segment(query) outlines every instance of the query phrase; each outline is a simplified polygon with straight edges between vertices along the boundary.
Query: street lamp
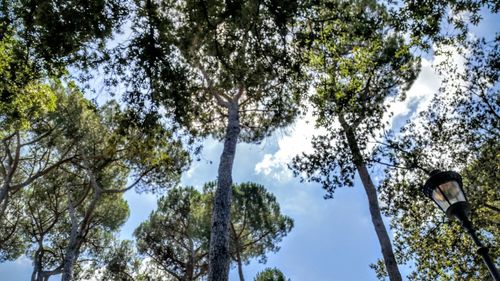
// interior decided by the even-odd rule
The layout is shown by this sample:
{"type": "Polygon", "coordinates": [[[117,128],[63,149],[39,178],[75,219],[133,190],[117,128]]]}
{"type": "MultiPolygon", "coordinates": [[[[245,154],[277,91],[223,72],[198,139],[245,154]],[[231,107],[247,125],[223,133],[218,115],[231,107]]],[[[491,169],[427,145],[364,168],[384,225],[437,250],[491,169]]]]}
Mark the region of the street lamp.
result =
{"type": "Polygon", "coordinates": [[[471,222],[468,217],[470,210],[463,188],[462,177],[458,173],[451,171],[445,171],[435,170],[430,173],[430,177],[425,183],[422,190],[426,196],[433,200],[442,211],[450,218],[457,218],[466,231],[470,234],[474,242],[478,247],[477,253],[481,256],[484,262],[488,268],[492,276],[495,281],[500,281],[500,275],[488,253],[488,248],[481,243],[475,231],[471,222]]]}

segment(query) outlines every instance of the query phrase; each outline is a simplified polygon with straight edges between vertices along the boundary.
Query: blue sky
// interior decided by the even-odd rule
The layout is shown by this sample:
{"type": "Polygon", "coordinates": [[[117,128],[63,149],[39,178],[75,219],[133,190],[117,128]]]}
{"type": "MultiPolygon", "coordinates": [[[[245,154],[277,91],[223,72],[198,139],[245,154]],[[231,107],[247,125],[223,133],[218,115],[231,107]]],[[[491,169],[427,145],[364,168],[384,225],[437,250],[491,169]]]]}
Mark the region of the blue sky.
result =
{"type": "MultiPolygon", "coordinates": [[[[254,261],[244,269],[247,279],[252,280],[256,273],[267,266],[279,267],[291,280],[313,280],[317,281],[328,280],[376,280],[368,265],[378,257],[377,242],[368,217],[363,190],[359,188],[340,190],[335,201],[322,199],[323,192],[320,187],[315,185],[301,184],[295,179],[285,179],[278,181],[271,176],[255,172],[255,165],[262,160],[265,154],[277,151],[277,141],[269,141],[264,145],[260,146],[243,144],[238,146],[235,162],[234,178],[235,182],[242,182],[251,181],[261,183],[271,192],[275,194],[282,208],[282,212],[295,219],[295,226],[291,233],[280,243],[282,249],[277,254],[270,254],[266,266],[254,261]]],[[[189,176],[183,176],[183,183],[200,187],[204,182],[214,180],[216,176],[217,164],[221,149],[221,145],[216,141],[208,140],[203,155],[204,160],[194,164],[189,176]],[[213,164],[207,164],[209,160],[213,160],[213,164]]],[[[154,205],[156,199],[154,195],[146,198],[132,194],[126,195],[131,205],[138,205],[139,212],[134,212],[124,229],[124,237],[137,226],[134,221],[139,222],[145,218],[154,205]]],[[[230,280],[238,280],[237,274],[233,269],[230,280]]]]}
{"type": "MultiPolygon", "coordinates": [[[[293,156],[309,149],[309,142],[311,135],[319,133],[307,120],[300,120],[286,131],[278,131],[259,145],[239,144],[237,150],[233,173],[234,182],[243,182],[250,181],[262,184],[277,197],[283,213],[295,219],[295,227],[288,236],[283,239],[280,252],[269,254],[267,264],[261,264],[255,261],[244,267],[244,273],[247,280],[252,280],[256,273],[267,267],[278,267],[293,281],[377,281],[374,271],[368,266],[381,257],[380,247],[370,219],[366,196],[357,178],[354,187],[337,189],[334,199],[323,200],[324,192],[318,184],[300,183],[285,166],[293,156]]],[[[391,121],[395,128],[419,111],[426,107],[431,96],[439,86],[439,78],[431,67],[433,60],[422,60],[422,71],[407,95],[406,101],[391,104],[395,115],[391,121]]],[[[190,185],[201,187],[205,182],[215,180],[217,168],[222,147],[220,143],[212,139],[206,139],[200,161],[192,163],[190,170],[182,176],[182,185],[190,185]]],[[[131,233],[144,220],[155,207],[158,195],[130,192],[125,195],[131,209],[131,215],[119,235],[124,239],[132,239],[131,233]]],[[[29,280],[32,268],[31,261],[24,256],[15,261],[0,264],[0,281],[20,281],[29,280]]],[[[473,29],[478,34],[483,35],[498,32],[499,15],[485,18],[481,28],[473,29]]],[[[230,275],[230,280],[238,280],[237,273],[233,268],[230,275]]],[[[403,265],[401,269],[404,276],[410,270],[403,265]]],[[[456,61],[460,63],[460,57],[455,57],[456,61]]]]}
{"type": "MultiPolygon", "coordinates": [[[[238,143],[234,166],[233,177],[235,182],[243,182],[250,181],[262,184],[277,197],[283,213],[295,219],[295,227],[288,236],[283,239],[280,252],[269,254],[267,264],[261,264],[254,260],[243,269],[247,280],[252,280],[256,273],[269,266],[280,268],[291,281],[377,281],[374,271],[368,266],[381,257],[380,248],[371,222],[365,193],[358,180],[353,188],[341,188],[336,191],[334,199],[327,200],[323,199],[324,192],[318,184],[300,183],[285,166],[293,155],[308,150],[310,137],[321,132],[316,130],[308,120],[300,120],[288,130],[277,131],[259,145],[238,143]]],[[[206,182],[216,179],[217,167],[222,149],[221,143],[212,139],[206,139],[200,161],[192,163],[191,168],[183,175],[181,184],[200,187],[206,182]]],[[[431,95],[437,86],[435,74],[429,67],[424,67],[418,81],[409,92],[407,102],[396,104],[394,110],[399,113],[395,121],[404,120],[426,97],[431,95]]],[[[119,236],[124,239],[131,239],[133,230],[144,220],[155,207],[159,194],[154,194],[129,192],[124,195],[130,204],[131,214],[119,236]]],[[[0,280],[11,281],[29,280],[32,268],[31,261],[24,256],[16,261],[0,264],[0,280]]],[[[237,272],[233,268],[229,280],[238,280],[237,272]]]]}
{"type": "MultiPolygon", "coordinates": [[[[380,248],[371,222],[365,193],[358,180],[353,188],[342,188],[336,191],[334,199],[327,200],[323,199],[324,192],[318,184],[300,183],[285,166],[293,155],[308,150],[310,137],[319,132],[312,125],[303,119],[287,130],[276,132],[259,145],[239,143],[237,148],[233,176],[235,182],[243,182],[250,181],[262,184],[277,197],[283,213],[295,219],[295,227],[288,236],[283,239],[280,252],[269,254],[266,265],[253,261],[243,269],[247,280],[252,280],[256,273],[267,267],[278,267],[293,281],[377,281],[374,271],[368,266],[381,257],[380,248]]],[[[202,186],[205,182],[215,180],[222,145],[216,140],[206,139],[200,161],[192,163],[191,168],[182,176],[182,185],[202,186]]],[[[406,102],[402,102],[394,105],[397,123],[404,119],[416,109],[416,105],[422,105],[438,86],[437,78],[427,62],[418,80],[410,91],[406,102]]],[[[131,239],[133,230],[144,220],[155,207],[159,195],[130,192],[125,194],[131,209],[131,215],[119,235],[124,239],[131,239]]],[[[0,280],[11,281],[29,280],[32,268],[31,261],[24,256],[16,261],[0,264],[0,280]]],[[[230,275],[230,280],[238,280],[237,273],[233,268],[230,275]]]]}

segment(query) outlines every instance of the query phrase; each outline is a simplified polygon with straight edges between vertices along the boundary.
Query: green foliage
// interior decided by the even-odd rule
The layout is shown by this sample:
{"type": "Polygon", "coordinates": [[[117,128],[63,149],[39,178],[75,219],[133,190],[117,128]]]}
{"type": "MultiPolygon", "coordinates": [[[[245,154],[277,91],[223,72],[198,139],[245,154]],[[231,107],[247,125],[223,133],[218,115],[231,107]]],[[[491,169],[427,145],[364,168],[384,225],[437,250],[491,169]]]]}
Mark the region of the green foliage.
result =
{"type": "Polygon", "coordinates": [[[129,240],[124,240],[122,241],[114,241],[112,245],[108,245],[102,254],[102,261],[93,265],[94,270],[90,270],[92,274],[98,272],[100,273],[100,280],[125,281],[132,281],[136,280],[136,273],[140,271],[141,262],[136,255],[134,248],[133,242],[129,240]],[[98,271],[97,267],[104,267],[102,271],[98,271]]]}
{"type": "Polygon", "coordinates": [[[134,232],[137,242],[137,247],[140,253],[150,258],[159,267],[178,280],[194,280],[206,275],[208,268],[208,246],[210,238],[210,216],[208,212],[210,208],[202,194],[192,188],[176,188],[169,191],[167,196],[161,198],[158,202],[158,209],[151,214],[148,220],[142,223],[134,232]]]}
{"type": "Polygon", "coordinates": [[[126,90],[124,94],[125,101],[133,111],[135,119],[144,122],[145,126],[161,117],[160,111],[164,111],[165,115],[173,118],[177,123],[184,124],[189,123],[196,107],[192,102],[189,95],[189,80],[192,78],[184,65],[180,63],[174,44],[175,40],[173,32],[173,20],[168,14],[163,12],[161,6],[166,8],[164,4],[154,1],[145,0],[129,2],[131,11],[134,15],[131,19],[132,38],[129,42],[118,45],[112,52],[108,62],[104,67],[106,72],[115,74],[108,75],[106,81],[107,85],[112,88],[124,84],[126,90]]]}
{"type": "Polygon", "coordinates": [[[19,226],[27,223],[26,218],[23,213],[24,203],[24,197],[21,192],[10,198],[9,206],[0,217],[0,223],[2,226],[0,229],[0,262],[3,262],[15,259],[22,255],[28,246],[28,242],[19,230],[19,226]]]}
{"type": "Polygon", "coordinates": [[[398,30],[407,32],[411,35],[412,43],[425,49],[429,49],[433,43],[439,45],[453,44],[457,46],[467,41],[471,28],[479,24],[485,14],[489,13],[493,14],[498,13],[500,6],[498,2],[489,0],[484,1],[474,0],[461,1],[451,0],[427,1],[386,1],[394,18],[393,24],[398,30]]]}
{"type": "MultiPolygon", "coordinates": [[[[212,182],[205,185],[203,194],[191,187],[173,189],[158,201],[158,209],[151,214],[148,220],[142,223],[135,231],[139,253],[149,257],[158,267],[179,280],[196,280],[206,275],[208,268],[208,249],[210,237],[210,225],[213,195],[216,183],[212,182]]],[[[231,224],[231,249],[233,260],[246,263],[252,258],[258,257],[265,263],[265,254],[270,251],[276,252],[280,249],[277,245],[293,226],[293,220],[281,214],[278,205],[274,196],[266,191],[263,186],[251,183],[245,183],[233,186],[233,196],[231,224]]]]}
{"type": "MultiPolygon", "coordinates": [[[[43,91],[27,97],[34,100],[27,100],[22,104],[11,101],[3,108],[12,108],[11,113],[30,106],[35,105],[25,111],[30,113],[18,118],[8,119],[13,116],[6,113],[4,127],[0,130],[2,137],[2,146],[0,150],[2,157],[0,173],[1,192],[2,196],[0,203],[0,222],[7,227],[2,235],[0,246],[0,256],[12,259],[17,257],[25,250],[24,243],[19,244],[19,229],[25,219],[23,203],[27,195],[22,191],[36,180],[46,175],[73,157],[73,143],[63,141],[62,134],[67,123],[66,118],[59,120],[55,117],[56,109],[60,109],[62,96],[58,94],[58,88],[61,84],[54,83],[48,86],[51,94],[38,100],[36,96],[45,95],[43,91]],[[55,106],[42,103],[43,98],[54,99],[55,106]],[[52,108],[47,111],[47,107],[52,108]]],[[[18,92],[20,100],[24,99],[23,94],[18,92]]]]}
{"type": "MultiPolygon", "coordinates": [[[[24,199],[26,203],[25,216],[29,219],[27,224],[22,227],[26,241],[33,242],[26,252],[27,256],[33,259],[34,266],[39,275],[52,271],[56,274],[61,272],[68,245],[70,241],[72,222],[68,207],[69,203],[66,198],[72,196],[71,188],[85,188],[84,183],[76,181],[70,182],[66,178],[70,175],[63,173],[48,176],[39,180],[29,188],[24,199]]],[[[108,246],[112,233],[117,231],[119,227],[124,224],[129,214],[128,206],[125,200],[118,195],[110,195],[102,198],[93,214],[92,222],[88,225],[78,226],[84,228],[81,239],[85,239],[79,247],[79,256],[76,261],[77,267],[84,266],[81,260],[91,260],[97,257],[108,246]]],[[[79,221],[84,221],[88,212],[87,207],[91,202],[91,197],[82,197],[74,196],[82,201],[76,208],[76,216],[79,221]]]]}
{"type": "Polygon", "coordinates": [[[336,188],[342,186],[352,186],[356,164],[365,163],[373,163],[370,153],[366,150],[368,143],[378,136],[386,126],[383,121],[387,114],[390,101],[405,98],[404,94],[416,77],[419,69],[419,60],[410,53],[410,49],[401,36],[389,28],[390,17],[384,7],[374,1],[359,0],[354,2],[336,1],[323,1],[309,6],[305,11],[305,18],[300,27],[299,43],[304,47],[309,67],[316,77],[311,77],[317,91],[310,96],[316,126],[326,128],[327,134],[315,136],[312,141],[314,153],[296,157],[291,167],[296,175],[303,175],[305,179],[321,183],[327,192],[327,197],[331,197],[336,188]],[[362,157],[352,154],[352,147],[347,138],[348,131],[354,135],[362,157]]]}
{"type": "MultiPolygon", "coordinates": [[[[386,159],[404,170],[386,169],[387,177],[380,190],[395,231],[396,250],[399,260],[415,263],[416,269],[410,276],[410,280],[485,280],[487,273],[474,253],[474,246],[456,223],[446,221],[421,194],[418,186],[428,176],[414,169],[454,169],[462,173],[473,211],[472,216],[482,238],[490,244],[493,257],[499,257],[498,145],[499,129],[499,40],[471,39],[467,36],[470,27],[481,22],[481,10],[496,13],[500,5],[494,1],[401,1],[389,11],[375,0],[276,1],[62,0],[0,0],[0,226],[0,261],[14,259],[25,253],[33,259],[35,275],[44,277],[59,274],[72,240],[71,230],[77,229],[77,274],[83,274],[91,261],[94,267],[102,266],[102,280],[165,279],[156,267],[143,274],[130,242],[112,244],[114,234],[130,215],[122,193],[131,189],[155,191],[175,186],[190,160],[180,138],[186,129],[196,136],[224,137],[229,103],[236,103],[241,127],[240,141],[258,142],[277,128],[288,126],[297,115],[304,88],[299,60],[303,58],[316,92],[308,96],[318,127],[326,128],[327,134],[313,138],[314,153],[295,158],[292,168],[305,179],[322,183],[329,198],[337,187],[352,185],[357,163],[372,165],[386,159]],[[387,140],[392,152],[381,146],[377,155],[368,151],[369,145],[387,126],[383,123],[390,101],[403,97],[418,73],[418,60],[411,53],[410,46],[430,47],[433,42],[438,45],[458,43],[467,49],[465,71],[449,65],[449,59],[438,70],[450,74],[443,79],[443,90],[432,102],[432,107],[406,126],[395,141],[387,140]],[[98,106],[87,100],[75,83],[61,78],[69,66],[86,69],[104,63],[109,89],[122,91],[129,108],[124,110],[116,101],[98,106]],[[106,43],[126,21],[132,31],[129,41],[121,42],[109,53],[106,43]],[[354,136],[360,155],[355,155],[348,134],[354,136]],[[406,42],[400,34],[410,32],[410,42],[406,42]]],[[[139,250],[177,279],[194,279],[206,275],[214,183],[209,184],[200,192],[192,188],[176,188],[160,200],[158,208],[136,231],[139,250]]],[[[277,200],[261,186],[250,183],[233,186],[232,222],[230,231],[232,259],[240,265],[256,257],[265,263],[266,253],[280,250],[277,245],[293,226],[293,220],[281,214],[277,200]]],[[[278,269],[267,269],[254,280],[286,280],[278,269]]],[[[373,266],[381,279],[385,274],[381,262],[373,266]]]]}
{"type": "Polygon", "coordinates": [[[98,108],[82,97],[81,93],[77,92],[68,96],[67,108],[61,108],[59,112],[69,113],[78,112],[76,116],[61,115],[63,120],[71,120],[64,134],[67,139],[78,144],[78,152],[75,161],[85,169],[89,169],[94,173],[102,175],[101,184],[115,190],[125,185],[127,175],[133,181],[133,186],[139,190],[156,190],[160,188],[167,188],[178,181],[180,173],[188,165],[189,155],[183,150],[181,142],[175,138],[172,132],[164,128],[159,122],[142,129],[141,124],[130,122],[128,111],[122,111],[117,103],[110,102],[98,108]]]}
{"type": "Polygon", "coordinates": [[[159,110],[187,127],[196,135],[214,135],[221,139],[225,131],[226,108],[218,102],[219,97],[226,102],[239,96],[239,109],[242,128],[241,140],[251,142],[260,140],[271,132],[273,128],[282,127],[290,123],[297,112],[298,66],[293,48],[287,42],[289,34],[288,26],[297,8],[297,1],[271,2],[261,2],[185,1],[145,1],[135,2],[132,30],[133,37],[129,44],[124,44],[118,47],[112,63],[108,65],[109,72],[117,74],[108,81],[113,87],[124,81],[127,89],[125,95],[127,102],[138,112],[137,117],[156,115],[159,110]]]}
{"type": "Polygon", "coordinates": [[[269,134],[275,127],[281,127],[290,123],[297,112],[296,102],[298,97],[295,92],[298,66],[294,60],[294,50],[287,44],[287,23],[292,22],[298,2],[286,1],[281,3],[252,1],[229,2],[215,1],[207,2],[187,1],[177,8],[190,20],[182,23],[179,33],[180,44],[179,49],[197,75],[206,85],[201,85],[201,91],[197,91],[196,96],[203,99],[209,98],[206,113],[198,118],[200,123],[209,125],[198,129],[204,134],[209,133],[220,137],[224,134],[225,124],[220,122],[224,119],[224,113],[214,102],[214,93],[223,97],[228,96],[230,100],[240,95],[239,102],[241,131],[239,139],[243,141],[258,141],[269,134]]]}
{"type": "MultiPolygon", "coordinates": [[[[266,252],[276,252],[279,250],[278,243],[290,232],[293,227],[293,220],[289,217],[282,215],[276,198],[261,185],[253,183],[243,183],[233,186],[230,234],[231,239],[230,246],[235,261],[240,261],[247,264],[253,258],[258,257],[261,262],[266,262],[266,252]]],[[[204,191],[209,194],[213,194],[216,184],[213,182],[204,185],[204,191]]]]}
{"type": "Polygon", "coordinates": [[[10,29],[21,42],[23,51],[26,55],[24,58],[33,62],[30,68],[36,72],[53,74],[59,76],[65,72],[65,68],[69,63],[80,62],[84,65],[97,58],[97,50],[102,51],[106,39],[110,37],[122,22],[126,13],[126,0],[95,0],[87,1],[73,0],[67,1],[59,0],[55,1],[49,0],[34,1],[18,0],[0,2],[0,21],[1,29],[0,38],[4,35],[6,30],[10,29]]]}
{"type": "Polygon", "coordinates": [[[128,206],[121,194],[135,187],[140,190],[155,190],[171,186],[179,180],[179,175],[189,161],[189,157],[178,140],[160,124],[143,129],[137,123],[129,122],[128,113],[121,110],[115,102],[98,107],[84,98],[80,90],[72,82],[58,81],[49,85],[56,98],[54,111],[45,111],[36,121],[32,118],[26,130],[9,135],[3,142],[3,158],[2,191],[6,190],[8,195],[2,203],[1,223],[7,227],[0,232],[0,251],[2,259],[12,259],[24,252],[33,259],[35,276],[43,278],[61,273],[70,250],[75,254],[75,279],[86,267],[82,260],[90,261],[101,258],[103,250],[128,217],[129,211],[128,206]]]}
{"type": "Polygon", "coordinates": [[[56,100],[56,96],[51,87],[46,83],[37,77],[37,74],[32,71],[30,67],[30,63],[26,63],[22,57],[25,53],[20,53],[20,42],[14,39],[11,34],[5,34],[0,40],[0,78],[0,114],[2,138],[16,130],[29,128],[30,123],[38,119],[43,115],[55,109],[56,100]]]}
{"type": "MultiPolygon", "coordinates": [[[[254,280],[255,281],[287,281],[284,275],[279,269],[275,268],[267,268],[261,272],[258,273],[254,280]]],[[[287,280],[290,281],[290,279],[287,280]]]]}
{"type": "Polygon", "coordinates": [[[479,39],[472,44],[463,70],[458,70],[449,58],[440,70],[447,74],[440,92],[436,94],[429,108],[403,127],[398,137],[388,144],[392,149],[391,154],[385,156],[394,165],[405,169],[387,169],[385,182],[381,188],[381,198],[386,204],[385,213],[393,218],[392,225],[394,229],[396,250],[402,261],[415,262],[415,269],[410,276],[410,280],[487,280],[489,275],[476,252],[474,244],[458,223],[447,219],[420,191],[420,187],[429,176],[423,171],[434,169],[458,171],[463,177],[465,191],[473,210],[471,216],[472,221],[479,230],[482,241],[491,246],[491,254],[498,264],[499,250],[499,219],[498,182],[499,152],[498,139],[499,134],[498,69],[493,62],[499,56],[498,41],[491,43],[479,39]]]}

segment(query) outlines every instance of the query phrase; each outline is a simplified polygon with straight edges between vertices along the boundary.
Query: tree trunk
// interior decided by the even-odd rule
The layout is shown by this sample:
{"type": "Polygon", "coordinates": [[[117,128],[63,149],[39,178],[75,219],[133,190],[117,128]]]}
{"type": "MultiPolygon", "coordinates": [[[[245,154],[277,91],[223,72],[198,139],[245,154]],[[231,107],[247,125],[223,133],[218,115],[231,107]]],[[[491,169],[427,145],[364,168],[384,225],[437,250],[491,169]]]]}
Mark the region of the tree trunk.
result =
{"type": "Polygon", "coordinates": [[[40,277],[42,269],[41,266],[41,255],[42,257],[41,251],[43,251],[39,248],[38,248],[34,255],[34,259],[33,262],[34,268],[31,277],[31,281],[40,281],[40,277]]]}
{"type": "Polygon", "coordinates": [[[391,242],[383,221],[378,201],[376,189],[372,181],[365,164],[360,165],[356,165],[368,198],[369,203],[369,207],[373,225],[374,225],[381,247],[385,265],[390,281],[401,281],[402,279],[393,251],[391,242]]]}
{"type": "Polygon", "coordinates": [[[62,276],[61,281],[71,281],[73,277],[73,270],[75,261],[77,257],[77,245],[76,238],[74,241],[72,236],[70,241],[65,253],[65,255],[63,263],[63,272],[62,276]]]}
{"type": "Polygon", "coordinates": [[[240,280],[240,281],[244,281],[244,277],[243,273],[241,257],[238,249],[237,256],[237,260],[238,272],[240,280]]]}
{"type": "Polygon", "coordinates": [[[71,221],[71,231],[70,238],[65,254],[63,262],[63,272],[62,276],[61,281],[68,281],[72,280],[73,274],[73,266],[76,259],[77,247],[78,241],[77,243],[78,235],[78,222],[76,216],[75,209],[68,192],[68,208],[71,221]]]}
{"type": "Polygon", "coordinates": [[[68,194],[68,208],[72,224],[71,231],[70,240],[67,247],[63,263],[63,273],[61,281],[69,281],[73,279],[73,271],[74,265],[77,259],[83,242],[88,232],[88,229],[92,219],[92,216],[95,210],[97,203],[100,199],[102,194],[100,187],[96,183],[92,173],[91,178],[91,183],[94,189],[94,192],[92,200],[87,208],[84,217],[79,226],[75,209],[69,193],[68,194]]]}
{"type": "Polygon", "coordinates": [[[187,262],[186,269],[186,273],[184,279],[184,280],[189,281],[194,281],[195,260],[195,255],[194,244],[192,239],[190,239],[189,242],[190,254],[187,262]]]}
{"type": "Polygon", "coordinates": [[[4,215],[3,214],[6,208],[2,207],[7,205],[8,204],[3,204],[7,197],[8,193],[8,185],[3,186],[5,187],[0,188],[0,200],[1,212],[0,214],[4,215]]]}
{"type": "Polygon", "coordinates": [[[237,140],[240,132],[239,113],[238,111],[239,107],[237,101],[232,101],[228,103],[228,121],[223,149],[218,170],[218,175],[217,188],[215,192],[212,219],[209,258],[209,266],[208,281],[228,281],[230,259],[229,246],[229,230],[231,202],[232,169],[236,150],[237,140]]]}
{"type": "Polygon", "coordinates": [[[2,187],[0,190],[0,206],[3,204],[1,211],[1,215],[3,215],[7,205],[6,201],[9,195],[9,192],[11,188],[11,182],[13,178],[19,164],[20,155],[21,151],[21,143],[19,131],[16,131],[15,135],[16,137],[16,143],[17,143],[14,156],[11,153],[9,146],[9,144],[4,141],[4,148],[7,155],[7,167],[3,171],[4,175],[3,176],[3,182],[2,187]]]}
{"type": "Polygon", "coordinates": [[[3,217],[4,213],[7,208],[9,196],[11,178],[12,178],[9,174],[11,173],[9,168],[9,172],[5,178],[3,178],[3,183],[1,188],[0,186],[0,217],[3,217]]]}
{"type": "Polygon", "coordinates": [[[368,172],[367,168],[358,145],[356,137],[352,127],[348,125],[343,116],[340,114],[339,119],[345,133],[353,158],[354,163],[357,169],[367,196],[368,200],[371,217],[381,248],[384,260],[385,267],[391,281],[403,281],[395,258],[390,239],[382,218],[377,196],[377,191],[368,172]]]}

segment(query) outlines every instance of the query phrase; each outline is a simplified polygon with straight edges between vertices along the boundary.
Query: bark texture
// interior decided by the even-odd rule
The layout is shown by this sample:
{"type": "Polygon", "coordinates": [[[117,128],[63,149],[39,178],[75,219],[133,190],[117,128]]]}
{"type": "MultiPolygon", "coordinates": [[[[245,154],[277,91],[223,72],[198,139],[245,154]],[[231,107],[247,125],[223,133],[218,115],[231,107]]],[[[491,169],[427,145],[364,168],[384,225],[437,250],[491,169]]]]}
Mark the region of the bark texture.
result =
{"type": "Polygon", "coordinates": [[[7,206],[8,197],[7,199],[8,191],[8,187],[6,186],[2,188],[0,188],[0,216],[1,218],[4,214],[7,206]]]}
{"type": "Polygon", "coordinates": [[[380,243],[386,269],[391,281],[401,281],[402,279],[393,251],[391,242],[383,221],[378,201],[376,189],[372,181],[365,164],[357,165],[357,169],[363,184],[369,203],[369,208],[373,224],[380,243]]]}
{"type": "Polygon", "coordinates": [[[241,257],[239,251],[237,253],[237,260],[238,272],[240,280],[240,281],[244,281],[243,267],[241,257]]]}
{"type": "Polygon", "coordinates": [[[2,179],[4,181],[3,185],[0,189],[0,205],[5,205],[7,204],[3,204],[5,199],[6,202],[9,190],[9,184],[10,178],[7,177],[2,179]]]}
{"type": "Polygon", "coordinates": [[[229,242],[229,231],[231,204],[232,169],[236,150],[237,140],[240,132],[239,113],[238,101],[232,101],[227,103],[228,111],[228,121],[223,149],[218,170],[218,175],[217,188],[215,192],[211,226],[211,230],[209,258],[209,266],[208,281],[228,281],[230,259],[229,242]]]}
{"type": "Polygon", "coordinates": [[[65,254],[63,262],[63,272],[62,276],[61,281],[68,281],[72,280],[74,264],[76,260],[77,256],[78,244],[78,222],[76,216],[76,212],[73,204],[70,198],[68,205],[68,210],[70,215],[71,223],[71,229],[70,238],[65,254]]]}
{"type": "Polygon", "coordinates": [[[63,262],[63,273],[61,281],[69,281],[73,280],[73,276],[74,266],[79,255],[81,247],[85,240],[88,233],[94,212],[102,195],[102,191],[95,178],[92,172],[89,172],[91,184],[94,190],[93,198],[86,210],[83,220],[79,223],[76,214],[75,207],[70,197],[68,201],[68,208],[72,225],[71,229],[70,240],[66,249],[65,256],[63,262]]]}
{"type": "Polygon", "coordinates": [[[377,196],[377,191],[374,185],[363,158],[353,129],[346,121],[343,116],[339,116],[339,119],[345,133],[353,158],[354,163],[357,169],[367,196],[368,197],[369,209],[372,221],[380,244],[384,260],[385,267],[391,281],[402,281],[390,239],[382,218],[377,196]]]}
{"type": "Polygon", "coordinates": [[[4,215],[3,214],[6,208],[7,203],[6,202],[8,198],[10,192],[12,188],[11,186],[11,182],[13,178],[19,164],[21,148],[20,134],[17,132],[6,138],[2,140],[5,152],[6,165],[2,164],[0,167],[0,171],[3,183],[0,192],[0,206],[2,206],[0,215],[4,215]],[[10,139],[15,137],[15,143],[16,141],[15,149],[13,154],[10,147],[10,139]]]}

